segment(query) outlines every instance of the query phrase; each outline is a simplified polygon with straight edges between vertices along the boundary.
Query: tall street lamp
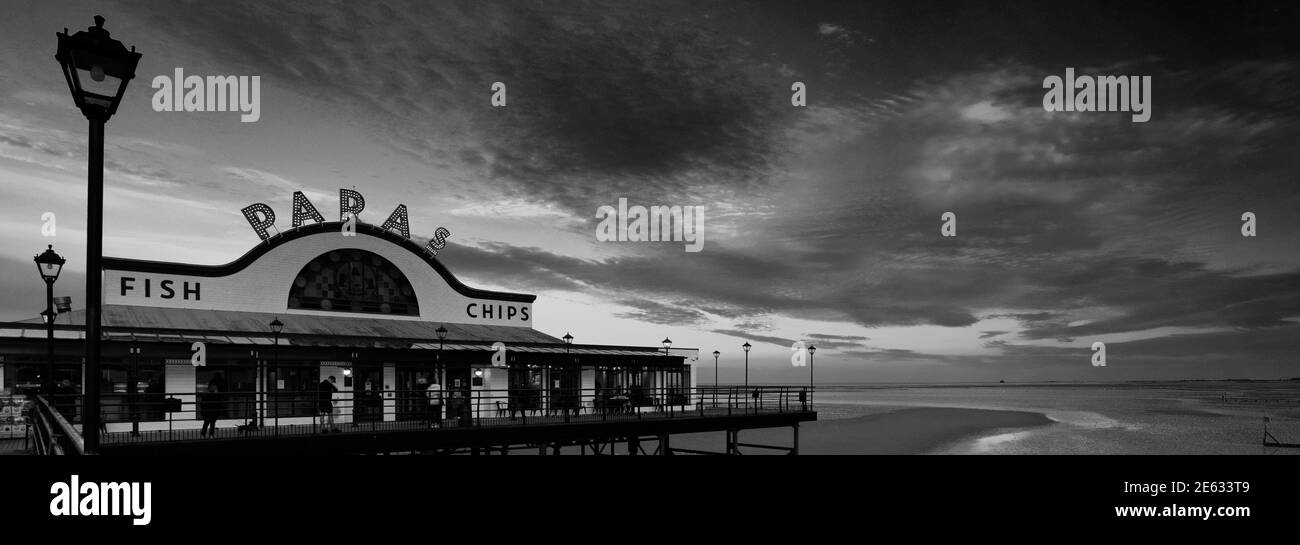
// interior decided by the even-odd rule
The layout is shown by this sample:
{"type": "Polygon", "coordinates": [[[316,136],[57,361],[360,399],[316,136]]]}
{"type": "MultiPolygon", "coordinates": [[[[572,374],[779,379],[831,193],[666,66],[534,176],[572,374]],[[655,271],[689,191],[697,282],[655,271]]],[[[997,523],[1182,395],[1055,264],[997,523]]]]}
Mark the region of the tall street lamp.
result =
{"type": "Polygon", "coordinates": [[[141,54],[126,48],[121,42],[111,39],[108,31],[103,28],[104,17],[95,15],[95,26],[71,35],[66,32],[57,33],[58,45],[56,55],[75,103],[89,122],[87,249],[86,332],[85,393],[82,428],[84,452],[96,453],[99,445],[99,369],[102,291],[102,237],[104,125],[117,110],[129,82],[134,76],[141,54]]]}
{"type": "Polygon", "coordinates": [[[64,258],[52,250],[52,245],[47,245],[47,250],[34,257],[39,272],[47,287],[46,294],[47,309],[41,314],[47,326],[47,348],[46,377],[43,383],[44,392],[48,396],[52,394],[54,389],[54,326],[56,314],[53,307],[53,286],[60,274],[62,267],[66,262],[64,258]]]}
{"type": "MultiPolygon", "coordinates": [[[[273,367],[277,373],[277,377],[280,376],[280,367],[278,361],[278,355],[279,337],[283,329],[284,325],[276,316],[269,325],[274,337],[273,354],[273,367]]],[[[279,392],[277,391],[275,396],[272,398],[274,402],[274,416],[277,433],[278,435],[278,418],[279,414],[278,407],[279,392]]],[[[264,425],[264,418],[261,424],[264,425]]]]}
{"type": "Polygon", "coordinates": [[[751,348],[750,343],[746,342],[741,346],[745,353],[745,374],[744,389],[742,393],[747,404],[750,398],[750,394],[748,386],[748,354],[751,348]]]}
{"type": "Polygon", "coordinates": [[[718,359],[720,355],[719,351],[716,350],[712,352],[715,359],[715,376],[713,394],[713,403],[715,407],[717,403],[718,383],[718,359]]]}
{"type": "Polygon", "coordinates": [[[561,338],[565,341],[566,349],[566,354],[570,353],[569,352],[570,348],[573,338],[570,334],[566,332],[566,335],[561,338]]]}
{"type": "Polygon", "coordinates": [[[811,405],[813,392],[815,388],[815,374],[814,359],[813,357],[817,349],[816,349],[815,345],[810,345],[808,349],[809,355],[810,378],[809,399],[811,405]]]}
{"type": "Polygon", "coordinates": [[[748,391],[748,354],[751,348],[750,343],[746,342],[741,346],[745,353],[745,383],[746,396],[748,391]]]}
{"type": "Polygon", "coordinates": [[[712,352],[715,359],[715,378],[714,385],[716,390],[718,383],[718,359],[720,355],[719,351],[716,350],[712,352]]]}
{"type": "Polygon", "coordinates": [[[662,342],[663,347],[664,347],[666,357],[669,353],[669,349],[672,343],[671,339],[665,338],[662,342]]]}

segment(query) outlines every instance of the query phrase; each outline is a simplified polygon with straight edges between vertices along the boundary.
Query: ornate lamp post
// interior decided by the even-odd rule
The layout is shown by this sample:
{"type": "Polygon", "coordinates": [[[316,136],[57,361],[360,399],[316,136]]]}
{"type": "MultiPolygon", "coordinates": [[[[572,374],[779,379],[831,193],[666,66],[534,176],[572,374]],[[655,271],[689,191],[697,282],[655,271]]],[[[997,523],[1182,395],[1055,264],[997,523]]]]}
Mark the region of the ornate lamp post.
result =
{"type": "Polygon", "coordinates": [[[46,376],[43,382],[43,390],[47,396],[52,394],[54,389],[54,326],[56,315],[53,306],[53,286],[60,274],[62,266],[66,263],[64,258],[52,250],[52,245],[48,245],[46,250],[34,258],[40,274],[46,285],[47,306],[42,315],[44,321],[47,326],[47,347],[46,376]]]}
{"type": "Polygon", "coordinates": [[[809,398],[809,402],[811,405],[813,392],[815,388],[815,378],[814,356],[816,349],[815,345],[810,345],[808,349],[809,355],[810,379],[809,398]]]}
{"type": "Polygon", "coordinates": [[[566,354],[570,353],[569,352],[570,348],[573,338],[570,334],[566,332],[566,335],[561,338],[565,341],[566,349],[566,354]]]}
{"type": "Polygon", "coordinates": [[[664,347],[666,357],[669,353],[669,349],[672,343],[671,339],[665,338],[662,342],[663,347],[664,347]]]}
{"type": "Polygon", "coordinates": [[[126,48],[121,42],[111,39],[108,31],[103,28],[104,18],[96,15],[95,26],[71,35],[65,31],[57,34],[58,46],[55,58],[60,64],[75,104],[89,122],[87,248],[86,333],[85,392],[82,429],[85,453],[94,453],[98,450],[100,417],[99,410],[99,373],[102,289],[102,234],[104,125],[116,112],[129,81],[133,78],[141,54],[126,48]]]}
{"type": "Polygon", "coordinates": [[[747,342],[741,346],[745,353],[745,379],[744,383],[746,392],[748,392],[748,354],[752,346],[747,342]]]}

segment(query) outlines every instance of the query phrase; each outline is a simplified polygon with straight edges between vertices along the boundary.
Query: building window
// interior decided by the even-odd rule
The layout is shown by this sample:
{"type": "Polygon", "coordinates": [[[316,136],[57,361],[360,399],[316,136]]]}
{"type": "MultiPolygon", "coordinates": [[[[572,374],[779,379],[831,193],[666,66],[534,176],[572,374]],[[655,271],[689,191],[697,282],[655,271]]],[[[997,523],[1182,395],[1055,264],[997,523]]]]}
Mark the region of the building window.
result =
{"type": "Polygon", "coordinates": [[[543,390],[545,386],[544,367],[537,365],[511,365],[509,369],[508,382],[510,406],[512,410],[533,410],[542,408],[543,390]]]}
{"type": "Polygon", "coordinates": [[[206,399],[217,404],[214,412],[218,419],[234,419],[253,420],[256,414],[256,368],[246,366],[209,366],[201,367],[196,370],[196,392],[207,393],[209,385],[216,385],[217,394],[206,399]]]}
{"type": "Polygon", "coordinates": [[[349,249],[329,252],[314,259],[305,266],[294,279],[288,299],[288,308],[346,312],[419,316],[419,311],[415,291],[403,273],[385,258],[368,251],[349,249]]]}
{"type": "Polygon", "coordinates": [[[164,402],[164,368],[162,360],[142,358],[134,360],[106,360],[100,370],[101,406],[102,419],[105,423],[138,421],[142,422],[166,420],[166,414],[163,409],[164,402]]]}
{"type": "Polygon", "coordinates": [[[316,408],[318,403],[318,389],[320,381],[320,373],[319,364],[312,363],[304,365],[283,365],[278,368],[272,366],[267,368],[267,377],[270,395],[268,397],[266,410],[268,417],[288,417],[303,416],[310,417],[317,414],[316,408]]]}

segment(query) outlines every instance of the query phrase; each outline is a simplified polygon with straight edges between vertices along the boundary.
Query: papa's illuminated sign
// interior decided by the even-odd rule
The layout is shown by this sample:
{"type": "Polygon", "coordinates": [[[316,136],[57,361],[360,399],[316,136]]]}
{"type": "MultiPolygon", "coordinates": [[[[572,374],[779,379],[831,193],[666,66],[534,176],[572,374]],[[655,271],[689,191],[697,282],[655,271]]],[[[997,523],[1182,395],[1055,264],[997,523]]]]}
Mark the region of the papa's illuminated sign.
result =
{"type": "MultiPolygon", "coordinates": [[[[276,216],[272,208],[264,203],[255,203],[240,210],[262,241],[269,239],[268,229],[274,226],[276,216]]],[[[365,207],[365,199],[358,191],[340,188],[340,221],[344,221],[343,234],[348,235],[350,225],[354,231],[358,215],[365,207]]],[[[300,190],[293,194],[292,228],[300,227],[307,220],[324,223],[325,219],[300,190]]],[[[403,204],[399,204],[382,225],[380,229],[397,233],[409,240],[410,234],[407,207],[403,204]]],[[[438,227],[424,250],[433,256],[446,246],[446,239],[452,234],[445,227],[438,227]]]]}

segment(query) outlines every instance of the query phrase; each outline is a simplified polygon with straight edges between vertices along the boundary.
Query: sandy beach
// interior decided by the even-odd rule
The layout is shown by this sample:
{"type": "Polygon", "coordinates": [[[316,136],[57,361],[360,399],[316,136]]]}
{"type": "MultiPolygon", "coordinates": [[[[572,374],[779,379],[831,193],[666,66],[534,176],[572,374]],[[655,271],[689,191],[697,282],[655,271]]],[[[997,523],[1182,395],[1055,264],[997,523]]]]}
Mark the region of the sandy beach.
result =
{"type": "MultiPolygon", "coordinates": [[[[898,409],[859,417],[825,420],[804,424],[800,429],[800,455],[832,454],[837,455],[870,454],[923,454],[935,452],[960,441],[1022,429],[1048,425],[1053,422],[1041,413],[1018,411],[920,407],[898,409]]],[[[791,445],[792,434],[789,428],[743,431],[740,436],[740,442],[785,446],[791,445]]],[[[724,448],[722,434],[693,434],[674,438],[674,447],[719,451],[724,448]]],[[[783,454],[779,451],[742,447],[744,454],[783,454]]]]}

